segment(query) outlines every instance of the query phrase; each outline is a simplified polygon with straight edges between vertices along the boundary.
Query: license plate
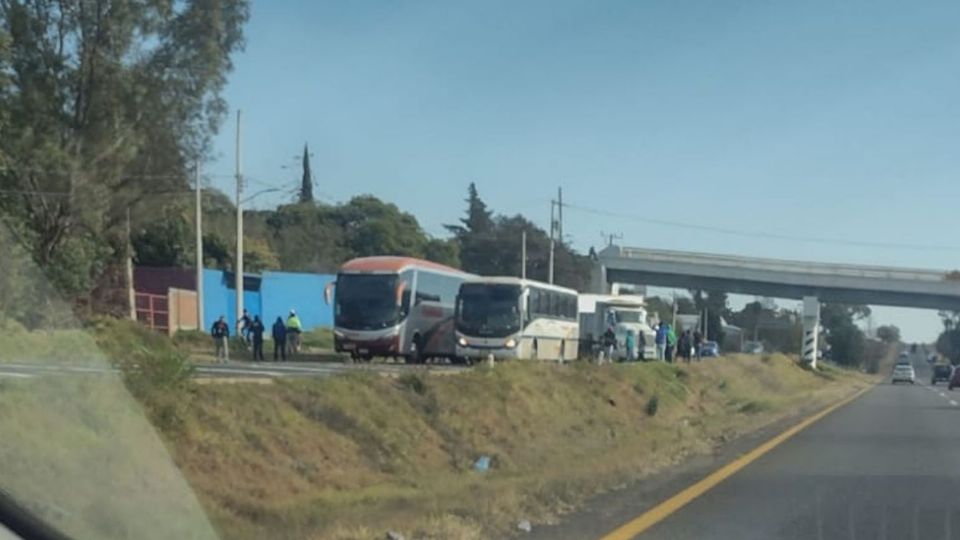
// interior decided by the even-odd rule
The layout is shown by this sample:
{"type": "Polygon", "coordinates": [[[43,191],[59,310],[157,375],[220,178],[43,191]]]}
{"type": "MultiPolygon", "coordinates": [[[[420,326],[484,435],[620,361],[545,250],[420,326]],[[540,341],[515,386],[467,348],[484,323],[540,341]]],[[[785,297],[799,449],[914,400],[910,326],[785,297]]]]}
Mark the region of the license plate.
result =
{"type": "Polygon", "coordinates": [[[355,348],[355,344],[353,343],[345,343],[341,345],[344,350],[352,350],[355,348]]]}

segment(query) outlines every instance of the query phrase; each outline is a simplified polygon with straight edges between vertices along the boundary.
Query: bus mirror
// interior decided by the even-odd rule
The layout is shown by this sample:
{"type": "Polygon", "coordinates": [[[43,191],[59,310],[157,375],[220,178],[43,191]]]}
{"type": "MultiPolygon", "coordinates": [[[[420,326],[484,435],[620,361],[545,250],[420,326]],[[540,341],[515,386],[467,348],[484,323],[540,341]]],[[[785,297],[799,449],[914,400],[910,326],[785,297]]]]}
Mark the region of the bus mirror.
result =
{"type": "Polygon", "coordinates": [[[331,281],[325,285],[323,295],[324,293],[324,299],[327,305],[330,305],[332,302],[332,298],[333,290],[336,285],[336,281],[331,281]]]}

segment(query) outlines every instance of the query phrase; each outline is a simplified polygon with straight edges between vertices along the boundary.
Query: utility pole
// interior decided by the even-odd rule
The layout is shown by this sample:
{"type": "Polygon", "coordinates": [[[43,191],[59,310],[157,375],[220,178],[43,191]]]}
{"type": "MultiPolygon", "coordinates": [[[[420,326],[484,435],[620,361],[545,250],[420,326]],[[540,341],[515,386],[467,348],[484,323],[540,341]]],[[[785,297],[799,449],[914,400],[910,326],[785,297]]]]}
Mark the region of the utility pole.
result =
{"type": "Polygon", "coordinates": [[[196,270],[196,305],[197,327],[198,331],[203,331],[205,327],[203,305],[204,300],[203,287],[203,255],[202,232],[202,196],[200,170],[199,160],[195,165],[195,193],[196,197],[195,206],[195,228],[196,240],[195,262],[196,270]]]}
{"type": "Polygon", "coordinates": [[[619,233],[613,234],[615,233],[608,234],[602,231],[601,232],[601,237],[607,241],[608,247],[613,245],[614,240],[618,240],[623,238],[623,234],[619,233]]]}
{"type": "Polygon", "coordinates": [[[671,325],[674,329],[676,328],[677,308],[678,308],[677,303],[677,298],[675,290],[672,294],[673,301],[673,305],[672,320],[671,325]]]}
{"type": "Polygon", "coordinates": [[[126,232],[126,277],[128,293],[128,303],[129,313],[131,320],[137,321],[136,306],[136,299],[134,285],[134,273],[132,257],[131,230],[130,206],[126,208],[126,224],[125,228],[126,232]]]}
{"type": "Polygon", "coordinates": [[[708,325],[709,317],[709,308],[704,308],[703,313],[703,325],[704,333],[703,331],[704,340],[709,340],[709,323],[708,325]]]}
{"type": "Polygon", "coordinates": [[[551,200],[550,225],[550,240],[549,251],[548,274],[548,283],[553,284],[554,282],[554,270],[555,234],[556,222],[554,216],[554,212],[556,201],[551,200]]]}
{"type": "Polygon", "coordinates": [[[558,237],[561,243],[562,243],[564,239],[563,232],[563,211],[562,188],[558,186],[558,200],[557,198],[558,214],[557,224],[558,232],[558,237]]]}
{"type": "Polygon", "coordinates": [[[526,232],[524,229],[522,232],[521,255],[521,279],[526,279],[527,263],[527,237],[526,232]]]}
{"type": "Polygon", "coordinates": [[[235,317],[238,322],[243,310],[243,293],[244,289],[243,276],[243,224],[242,191],[241,152],[241,112],[238,108],[237,114],[235,159],[236,181],[237,237],[235,275],[236,307],[235,317]]]}

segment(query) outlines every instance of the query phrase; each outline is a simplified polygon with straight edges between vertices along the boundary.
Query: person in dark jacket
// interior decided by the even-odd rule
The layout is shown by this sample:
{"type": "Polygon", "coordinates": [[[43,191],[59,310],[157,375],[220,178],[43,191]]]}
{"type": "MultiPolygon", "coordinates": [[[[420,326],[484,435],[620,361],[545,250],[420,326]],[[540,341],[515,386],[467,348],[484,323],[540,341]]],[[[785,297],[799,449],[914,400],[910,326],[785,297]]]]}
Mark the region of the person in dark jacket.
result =
{"type": "Polygon", "coordinates": [[[216,358],[218,362],[222,361],[225,362],[229,360],[229,349],[228,342],[230,333],[229,326],[225,321],[225,317],[221,315],[217,321],[212,325],[210,333],[214,341],[216,358]]]}
{"type": "Polygon", "coordinates": [[[637,355],[639,361],[645,361],[645,352],[647,344],[646,339],[644,332],[640,330],[637,337],[637,355]]]}
{"type": "Polygon", "coordinates": [[[274,343],[274,349],[273,358],[276,362],[279,356],[279,360],[286,361],[286,343],[287,335],[286,326],[282,318],[278,316],[272,328],[272,336],[274,343]]]}
{"type": "Polygon", "coordinates": [[[263,352],[263,336],[265,328],[258,315],[255,315],[250,325],[249,331],[253,346],[253,361],[264,361],[263,352]]]}

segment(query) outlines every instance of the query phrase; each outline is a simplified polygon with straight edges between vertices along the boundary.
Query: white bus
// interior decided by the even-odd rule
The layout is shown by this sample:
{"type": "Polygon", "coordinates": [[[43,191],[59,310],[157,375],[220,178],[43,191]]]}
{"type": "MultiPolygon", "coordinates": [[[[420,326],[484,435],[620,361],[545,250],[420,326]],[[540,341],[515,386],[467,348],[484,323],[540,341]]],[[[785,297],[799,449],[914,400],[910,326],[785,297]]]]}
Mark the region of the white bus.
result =
{"type": "Polygon", "coordinates": [[[329,304],[333,292],[334,316],[334,340],[336,352],[349,352],[354,359],[370,360],[374,356],[403,358],[409,363],[422,363],[428,358],[445,358],[457,360],[453,324],[455,303],[460,284],[473,276],[456,269],[432,262],[406,257],[381,256],[353,259],[342,266],[334,283],[330,284],[324,294],[329,304]]]}
{"type": "Polygon", "coordinates": [[[456,309],[457,356],[469,359],[483,359],[492,353],[495,359],[527,358],[545,360],[571,360],[577,357],[579,330],[577,314],[577,291],[540,282],[509,277],[473,278],[461,284],[456,309]]]}

